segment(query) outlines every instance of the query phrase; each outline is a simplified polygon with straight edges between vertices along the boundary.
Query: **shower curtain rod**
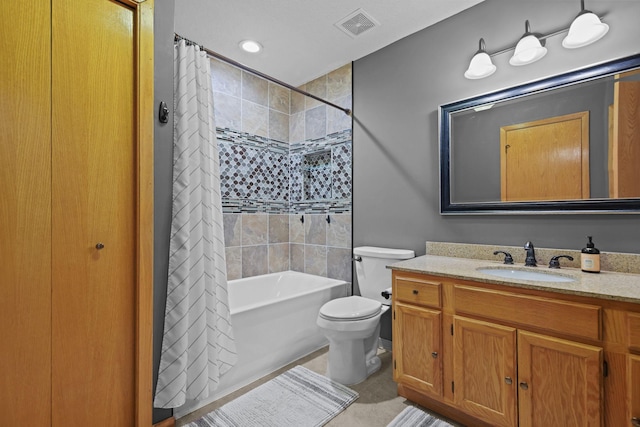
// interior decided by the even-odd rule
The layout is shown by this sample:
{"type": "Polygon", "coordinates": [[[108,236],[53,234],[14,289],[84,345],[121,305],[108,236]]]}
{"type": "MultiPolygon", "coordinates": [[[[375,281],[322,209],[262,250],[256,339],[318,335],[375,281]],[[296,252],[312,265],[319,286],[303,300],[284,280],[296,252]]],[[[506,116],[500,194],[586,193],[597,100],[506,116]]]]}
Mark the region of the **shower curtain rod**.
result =
{"type": "Polygon", "coordinates": [[[190,40],[174,32],[174,41],[184,40],[187,44],[196,45],[210,56],[214,57],[235,66],[265,79],[273,82],[301,94],[312,98],[342,111],[349,116],[353,113],[350,109],[341,107],[333,103],[300,89],[288,84],[268,75],[246,66],[234,60],[224,56],[216,52],[210,50],[197,43],[190,40]]]}

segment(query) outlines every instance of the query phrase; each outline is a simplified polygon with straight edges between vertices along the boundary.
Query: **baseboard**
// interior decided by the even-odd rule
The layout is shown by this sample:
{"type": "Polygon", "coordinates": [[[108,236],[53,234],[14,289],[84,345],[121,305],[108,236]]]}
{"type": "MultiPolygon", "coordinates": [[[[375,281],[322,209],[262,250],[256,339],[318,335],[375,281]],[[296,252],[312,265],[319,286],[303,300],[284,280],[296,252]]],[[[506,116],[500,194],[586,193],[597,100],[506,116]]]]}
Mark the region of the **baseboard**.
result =
{"type": "Polygon", "coordinates": [[[388,351],[392,351],[392,342],[393,341],[382,338],[380,338],[379,344],[380,342],[380,347],[388,351]]]}
{"type": "Polygon", "coordinates": [[[175,419],[172,415],[172,417],[168,418],[157,423],[152,426],[154,427],[175,427],[175,419]]]}

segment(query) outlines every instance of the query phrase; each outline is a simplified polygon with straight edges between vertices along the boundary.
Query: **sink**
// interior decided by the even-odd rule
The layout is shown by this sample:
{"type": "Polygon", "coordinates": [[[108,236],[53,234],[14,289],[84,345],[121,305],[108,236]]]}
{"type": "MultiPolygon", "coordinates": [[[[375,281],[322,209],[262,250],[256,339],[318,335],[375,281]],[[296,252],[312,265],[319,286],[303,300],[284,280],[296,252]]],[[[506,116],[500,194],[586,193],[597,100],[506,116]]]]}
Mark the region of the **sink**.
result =
{"type": "Polygon", "coordinates": [[[518,280],[526,280],[542,282],[572,282],[576,279],[567,276],[546,272],[504,268],[486,267],[477,269],[478,272],[503,278],[506,278],[518,280]]]}

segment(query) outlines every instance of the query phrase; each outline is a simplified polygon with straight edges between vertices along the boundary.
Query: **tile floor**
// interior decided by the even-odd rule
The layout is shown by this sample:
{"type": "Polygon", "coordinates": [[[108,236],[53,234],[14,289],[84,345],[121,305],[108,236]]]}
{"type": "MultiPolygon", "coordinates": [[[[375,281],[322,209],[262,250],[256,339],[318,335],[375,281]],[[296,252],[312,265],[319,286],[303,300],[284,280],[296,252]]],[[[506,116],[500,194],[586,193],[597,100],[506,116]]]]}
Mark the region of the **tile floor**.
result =
{"type": "MultiPolygon", "coordinates": [[[[345,410],[327,424],[326,427],[386,427],[401,411],[413,403],[397,395],[397,387],[392,378],[392,353],[380,348],[379,355],[382,361],[381,369],[361,383],[349,387],[359,393],[359,398],[345,410]]],[[[328,346],[288,365],[281,369],[265,377],[176,421],[176,427],[184,426],[265,382],[296,365],[301,365],[313,371],[324,375],[326,370],[328,346]]]]}

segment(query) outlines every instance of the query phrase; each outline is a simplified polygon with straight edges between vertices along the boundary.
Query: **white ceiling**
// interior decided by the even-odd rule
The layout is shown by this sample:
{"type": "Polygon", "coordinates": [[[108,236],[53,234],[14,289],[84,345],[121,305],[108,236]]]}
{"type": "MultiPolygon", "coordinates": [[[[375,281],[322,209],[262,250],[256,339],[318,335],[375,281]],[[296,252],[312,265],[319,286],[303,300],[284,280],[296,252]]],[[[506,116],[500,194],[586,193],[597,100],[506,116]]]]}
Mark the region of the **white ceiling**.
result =
{"type": "Polygon", "coordinates": [[[175,32],[209,49],[256,70],[294,86],[298,86],[380,49],[394,42],[481,2],[481,0],[246,0],[175,0],[175,32]],[[333,25],[358,9],[362,10],[380,24],[353,38],[333,25]],[[238,43],[246,38],[260,42],[264,48],[260,53],[251,55],[240,50],[238,43]]]}

